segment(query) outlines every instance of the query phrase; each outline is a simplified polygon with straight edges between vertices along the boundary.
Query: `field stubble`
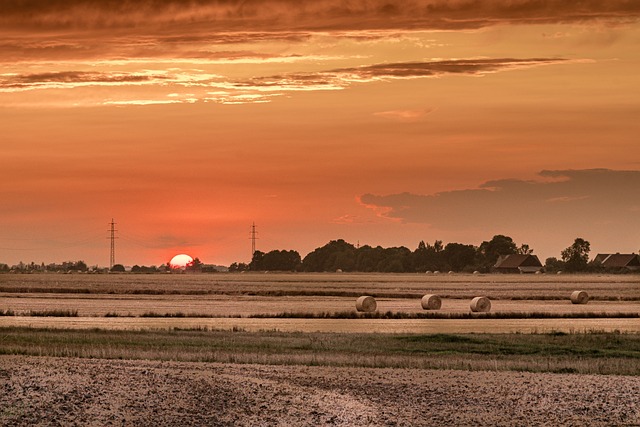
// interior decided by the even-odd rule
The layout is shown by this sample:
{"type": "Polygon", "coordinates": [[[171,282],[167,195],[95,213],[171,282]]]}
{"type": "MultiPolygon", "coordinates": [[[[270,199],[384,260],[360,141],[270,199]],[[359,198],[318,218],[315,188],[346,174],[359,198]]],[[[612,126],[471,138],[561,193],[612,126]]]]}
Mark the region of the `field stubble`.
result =
{"type": "MultiPolygon", "coordinates": [[[[281,297],[214,295],[128,295],[94,294],[89,295],[5,293],[0,295],[0,308],[10,309],[18,315],[49,310],[76,310],[79,316],[87,317],[111,314],[119,316],[140,316],[151,312],[163,314],[179,313],[215,317],[265,315],[277,315],[284,312],[317,313],[336,313],[355,310],[355,298],[350,297],[300,296],[281,297]]],[[[589,312],[612,313],[638,313],[640,309],[640,302],[593,301],[585,305],[574,305],[567,300],[502,300],[492,301],[492,312],[510,312],[585,313],[589,312]]],[[[423,312],[419,299],[397,298],[377,298],[378,311],[417,313],[423,312]]],[[[439,312],[454,313],[469,313],[469,299],[443,299],[439,312]]]]}
{"type": "Polygon", "coordinates": [[[335,296],[352,297],[366,294],[381,298],[419,298],[428,291],[446,298],[471,298],[480,294],[495,299],[564,300],[576,289],[584,290],[595,300],[640,301],[640,275],[480,275],[460,274],[448,275],[355,273],[351,274],[323,273],[263,273],[221,274],[154,274],[150,275],[120,274],[105,275],[69,274],[0,275],[0,293],[56,293],[138,295],[238,295],[261,296],[335,296]]]}
{"type": "Polygon", "coordinates": [[[560,330],[567,332],[592,330],[638,332],[637,319],[613,319],[622,315],[638,315],[640,309],[640,285],[635,275],[581,276],[517,275],[335,274],[212,274],[132,275],[42,274],[38,275],[0,275],[0,310],[17,316],[0,316],[0,325],[76,328],[99,327],[121,329],[190,327],[264,329],[349,332],[530,332],[560,330]],[[336,321],[329,319],[288,319],[283,313],[296,313],[310,317],[355,312],[355,295],[377,295],[378,311],[416,315],[424,314],[419,298],[426,293],[434,293],[443,297],[442,308],[436,313],[454,318],[468,313],[471,296],[486,295],[492,298],[492,314],[511,313],[525,317],[529,314],[540,313],[558,317],[596,314],[602,319],[522,319],[508,321],[504,319],[467,319],[457,321],[364,319],[336,321]],[[578,288],[587,291],[592,299],[587,305],[572,305],[568,296],[578,288]],[[77,318],[56,318],[34,319],[29,313],[77,313],[77,318]],[[148,319],[143,317],[165,316],[169,319],[148,319]],[[246,318],[253,316],[268,317],[260,320],[246,318]]]}

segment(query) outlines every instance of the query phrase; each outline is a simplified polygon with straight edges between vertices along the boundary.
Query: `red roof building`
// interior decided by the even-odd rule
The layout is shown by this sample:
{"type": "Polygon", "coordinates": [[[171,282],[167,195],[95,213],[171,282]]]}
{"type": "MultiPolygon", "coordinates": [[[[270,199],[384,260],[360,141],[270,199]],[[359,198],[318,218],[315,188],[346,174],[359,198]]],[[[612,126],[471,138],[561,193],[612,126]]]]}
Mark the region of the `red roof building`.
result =
{"type": "Polygon", "coordinates": [[[609,269],[626,269],[635,271],[640,269],[640,256],[636,254],[623,254],[617,253],[615,254],[598,254],[594,259],[594,263],[602,265],[602,267],[609,269]]]}
{"type": "Polygon", "coordinates": [[[504,273],[535,273],[542,270],[543,266],[536,255],[526,254],[528,255],[520,254],[512,254],[508,255],[501,255],[494,266],[494,271],[504,273]]]}

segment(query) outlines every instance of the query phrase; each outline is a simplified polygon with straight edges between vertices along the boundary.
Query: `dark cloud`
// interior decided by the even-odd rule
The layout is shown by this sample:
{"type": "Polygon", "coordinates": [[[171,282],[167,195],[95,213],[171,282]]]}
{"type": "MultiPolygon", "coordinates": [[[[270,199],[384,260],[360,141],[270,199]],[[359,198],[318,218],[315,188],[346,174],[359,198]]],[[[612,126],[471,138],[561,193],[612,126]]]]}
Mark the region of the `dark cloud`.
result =
{"type": "Polygon", "coordinates": [[[167,58],[174,59],[199,60],[250,59],[255,58],[268,59],[282,56],[260,52],[228,49],[223,46],[266,41],[278,41],[299,42],[307,39],[311,35],[271,34],[264,33],[244,34],[221,34],[213,37],[209,34],[159,36],[155,37],[124,37],[112,36],[88,37],[21,37],[11,36],[0,39],[0,62],[17,62],[61,60],[95,60],[146,59],[150,60],[167,58]],[[219,49],[213,48],[217,45],[219,49]]]}
{"type": "Polygon", "coordinates": [[[561,58],[533,58],[527,59],[495,58],[493,59],[466,59],[419,62],[376,64],[368,66],[338,69],[314,73],[295,73],[256,78],[233,84],[237,88],[266,88],[292,90],[296,88],[337,89],[346,87],[354,82],[364,82],[387,79],[422,78],[450,74],[457,74],[476,75],[513,69],[567,62],[561,58]]]}
{"type": "Polygon", "coordinates": [[[65,71],[59,72],[8,75],[0,76],[0,90],[10,91],[11,90],[23,90],[39,88],[56,87],[59,85],[72,86],[84,84],[140,84],[164,81],[168,78],[164,75],[151,75],[131,73],[108,73],[94,72],[72,71],[65,71]]]}
{"type": "Polygon", "coordinates": [[[47,73],[29,74],[20,76],[16,76],[13,80],[18,84],[25,84],[53,82],[62,82],[66,83],[83,82],[105,82],[109,83],[113,82],[117,83],[149,81],[153,78],[165,78],[162,76],[150,76],[130,74],[119,74],[115,75],[96,72],[78,72],[70,71],[68,72],[59,72],[47,73]]]}
{"type": "Polygon", "coordinates": [[[394,36],[406,30],[455,30],[474,29],[503,24],[606,22],[610,24],[637,21],[640,17],[640,2],[629,0],[584,0],[577,2],[557,0],[371,0],[203,0],[22,0],[18,1],[0,1],[0,62],[51,60],[175,57],[188,58],[187,54],[206,58],[207,47],[228,44],[257,43],[268,41],[302,42],[317,34],[327,32],[334,36],[364,41],[394,36]]]}
{"type": "Polygon", "coordinates": [[[168,25],[183,25],[209,27],[213,24],[218,31],[272,31],[292,29],[303,30],[334,29],[461,29],[477,28],[503,23],[540,23],[581,22],[601,19],[616,20],[637,19],[640,14],[640,3],[634,0],[584,0],[577,2],[561,0],[354,0],[346,2],[341,0],[86,0],[24,0],[0,2],[0,26],[7,28],[28,29],[141,28],[168,25]]]}
{"type": "Polygon", "coordinates": [[[380,212],[383,217],[415,223],[426,223],[441,229],[511,229],[543,229],[547,227],[563,227],[568,230],[597,228],[599,224],[609,223],[620,229],[637,229],[637,220],[640,209],[640,171],[622,171],[603,169],[569,170],[541,171],[539,180],[530,181],[510,179],[485,182],[478,188],[444,192],[428,195],[421,195],[406,193],[382,196],[365,193],[361,198],[362,203],[380,212]]]}
{"type": "Polygon", "coordinates": [[[378,64],[362,67],[337,69],[332,72],[339,73],[354,74],[364,79],[375,78],[401,78],[424,77],[446,74],[479,74],[511,68],[518,68],[556,63],[565,61],[564,59],[552,58],[535,58],[527,59],[497,58],[495,59],[467,59],[421,62],[378,64]]]}

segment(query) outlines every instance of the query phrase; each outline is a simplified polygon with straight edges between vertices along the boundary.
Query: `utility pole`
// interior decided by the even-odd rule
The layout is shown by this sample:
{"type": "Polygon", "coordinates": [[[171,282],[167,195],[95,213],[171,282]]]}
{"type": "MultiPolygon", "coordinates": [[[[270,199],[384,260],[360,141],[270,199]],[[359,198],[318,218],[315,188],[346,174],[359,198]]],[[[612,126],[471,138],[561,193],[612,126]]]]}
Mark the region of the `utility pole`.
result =
{"type": "Polygon", "coordinates": [[[253,257],[256,251],[256,245],[257,235],[255,222],[253,222],[251,227],[250,236],[251,241],[252,245],[251,252],[251,259],[253,259],[253,257]]]}
{"type": "Polygon", "coordinates": [[[109,223],[110,227],[109,231],[110,233],[110,264],[109,269],[111,270],[115,264],[115,239],[118,239],[115,235],[116,231],[115,226],[116,224],[112,218],[111,222],[109,223]]]}

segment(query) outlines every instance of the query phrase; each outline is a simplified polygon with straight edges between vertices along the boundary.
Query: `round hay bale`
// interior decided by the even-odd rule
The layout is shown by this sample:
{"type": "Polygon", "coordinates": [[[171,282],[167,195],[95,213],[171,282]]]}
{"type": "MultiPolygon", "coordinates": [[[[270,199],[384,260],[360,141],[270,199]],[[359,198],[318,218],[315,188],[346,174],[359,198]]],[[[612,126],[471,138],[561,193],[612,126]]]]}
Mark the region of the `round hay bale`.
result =
{"type": "Polygon", "coordinates": [[[470,308],[472,312],[489,312],[491,308],[491,301],[486,297],[476,297],[471,300],[470,308]]]}
{"type": "Polygon", "coordinates": [[[426,271],[425,275],[426,274],[432,274],[432,272],[430,271],[426,271]]]}
{"type": "Polygon", "coordinates": [[[474,275],[480,274],[480,272],[476,270],[474,271],[473,272],[474,275]]]}
{"type": "Polygon", "coordinates": [[[573,291],[570,297],[572,304],[585,304],[589,301],[589,297],[586,291],[573,291]]]}
{"type": "Polygon", "coordinates": [[[452,271],[448,271],[448,274],[452,275],[453,274],[456,272],[452,271]]]}
{"type": "Polygon", "coordinates": [[[442,304],[441,299],[438,295],[427,294],[422,297],[421,301],[421,305],[424,310],[438,310],[440,309],[442,304]]]}
{"type": "Polygon", "coordinates": [[[359,312],[372,312],[376,310],[377,306],[376,300],[371,296],[359,296],[356,301],[356,310],[359,312]]]}
{"type": "Polygon", "coordinates": [[[437,270],[432,273],[434,274],[440,274],[440,271],[437,271],[437,270]]]}
{"type": "Polygon", "coordinates": [[[559,271],[555,274],[559,274],[558,275],[562,274],[562,271],[559,271]]]}

